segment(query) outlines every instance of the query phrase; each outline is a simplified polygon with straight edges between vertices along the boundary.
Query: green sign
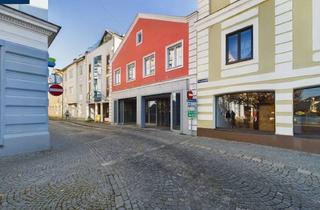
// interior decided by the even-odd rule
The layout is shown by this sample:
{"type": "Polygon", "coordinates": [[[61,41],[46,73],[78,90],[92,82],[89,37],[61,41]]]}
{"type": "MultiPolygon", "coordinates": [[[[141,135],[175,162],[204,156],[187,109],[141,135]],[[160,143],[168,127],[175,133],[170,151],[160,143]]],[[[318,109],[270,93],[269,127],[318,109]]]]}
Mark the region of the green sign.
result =
{"type": "Polygon", "coordinates": [[[54,63],[56,62],[56,59],[51,57],[50,58],[49,56],[48,61],[54,63]]]}
{"type": "Polygon", "coordinates": [[[188,117],[191,118],[195,118],[197,113],[195,113],[197,112],[193,110],[189,110],[188,113],[188,117]]]}

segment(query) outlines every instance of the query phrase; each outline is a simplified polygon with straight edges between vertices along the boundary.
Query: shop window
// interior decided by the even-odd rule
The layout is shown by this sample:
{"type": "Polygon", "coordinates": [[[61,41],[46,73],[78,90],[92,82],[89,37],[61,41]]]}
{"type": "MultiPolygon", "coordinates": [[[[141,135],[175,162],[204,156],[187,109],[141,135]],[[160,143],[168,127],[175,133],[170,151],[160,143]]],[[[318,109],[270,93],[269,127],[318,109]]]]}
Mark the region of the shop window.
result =
{"type": "Polygon", "coordinates": [[[320,87],[313,87],[315,88],[298,89],[294,91],[294,131],[295,135],[303,135],[320,136],[320,87]]]}
{"type": "Polygon", "coordinates": [[[243,93],[239,93],[229,94],[217,96],[216,101],[217,104],[216,121],[217,128],[252,131],[275,132],[275,96],[274,92],[247,92],[243,93]]]}
{"type": "Polygon", "coordinates": [[[166,54],[167,61],[166,68],[168,70],[172,70],[174,69],[183,67],[183,45],[182,41],[179,42],[171,46],[167,47],[166,54]]]}
{"type": "Polygon", "coordinates": [[[133,81],[135,80],[135,76],[136,72],[135,62],[133,62],[127,65],[127,80],[128,82],[133,81]]]}
{"type": "Polygon", "coordinates": [[[155,54],[153,53],[154,54],[144,57],[144,77],[146,77],[151,76],[155,74],[155,54]]]}
{"type": "Polygon", "coordinates": [[[253,26],[248,27],[235,32],[226,35],[226,64],[231,64],[249,60],[253,59],[253,26]]]}
{"type": "Polygon", "coordinates": [[[172,126],[173,130],[180,130],[181,128],[181,94],[179,93],[173,93],[172,96],[172,109],[173,113],[172,118],[173,124],[172,126]]]}

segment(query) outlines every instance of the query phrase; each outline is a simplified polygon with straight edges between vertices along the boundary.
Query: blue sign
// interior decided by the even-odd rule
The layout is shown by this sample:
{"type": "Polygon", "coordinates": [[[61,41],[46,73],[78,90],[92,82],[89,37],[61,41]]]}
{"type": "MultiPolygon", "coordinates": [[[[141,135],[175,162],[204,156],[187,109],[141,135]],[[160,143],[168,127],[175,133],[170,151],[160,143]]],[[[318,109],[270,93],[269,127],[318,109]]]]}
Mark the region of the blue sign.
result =
{"type": "Polygon", "coordinates": [[[190,99],[192,100],[187,100],[188,103],[196,103],[197,101],[197,99],[190,99]]]}
{"type": "Polygon", "coordinates": [[[51,68],[55,67],[56,63],[55,65],[55,62],[48,61],[48,67],[52,67],[51,68]]]}
{"type": "Polygon", "coordinates": [[[29,4],[30,2],[30,0],[0,0],[0,4],[29,4]]]}

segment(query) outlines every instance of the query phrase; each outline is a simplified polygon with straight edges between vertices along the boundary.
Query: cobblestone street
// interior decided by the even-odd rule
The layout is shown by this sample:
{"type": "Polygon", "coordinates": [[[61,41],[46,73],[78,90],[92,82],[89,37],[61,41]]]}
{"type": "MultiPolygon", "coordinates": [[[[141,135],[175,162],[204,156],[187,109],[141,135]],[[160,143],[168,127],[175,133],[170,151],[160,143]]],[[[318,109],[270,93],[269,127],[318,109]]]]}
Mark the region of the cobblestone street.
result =
{"type": "Polygon", "coordinates": [[[179,135],[171,132],[148,129],[123,128],[111,126],[100,128],[94,126],[90,127],[74,123],[53,121],[50,125],[51,136],[53,149],[49,151],[0,159],[0,209],[260,209],[320,209],[320,156],[261,146],[179,135]]]}

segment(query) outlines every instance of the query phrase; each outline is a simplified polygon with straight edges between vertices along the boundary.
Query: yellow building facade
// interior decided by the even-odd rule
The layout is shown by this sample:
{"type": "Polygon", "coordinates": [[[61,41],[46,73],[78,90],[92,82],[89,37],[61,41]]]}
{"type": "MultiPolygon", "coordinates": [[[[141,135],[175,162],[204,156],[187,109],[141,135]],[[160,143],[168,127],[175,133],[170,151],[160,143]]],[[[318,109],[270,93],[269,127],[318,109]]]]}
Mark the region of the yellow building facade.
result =
{"type": "Polygon", "coordinates": [[[238,1],[230,0],[198,0],[199,12],[199,18],[196,25],[197,33],[198,126],[198,135],[222,138],[256,143],[306,151],[320,152],[320,90],[320,0],[242,0],[238,1]]]}

